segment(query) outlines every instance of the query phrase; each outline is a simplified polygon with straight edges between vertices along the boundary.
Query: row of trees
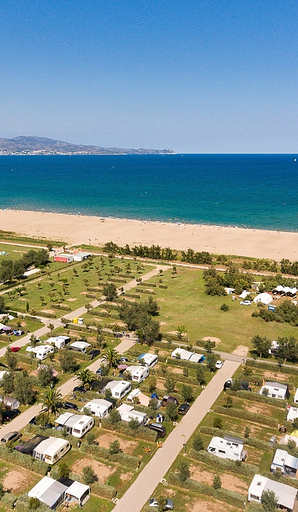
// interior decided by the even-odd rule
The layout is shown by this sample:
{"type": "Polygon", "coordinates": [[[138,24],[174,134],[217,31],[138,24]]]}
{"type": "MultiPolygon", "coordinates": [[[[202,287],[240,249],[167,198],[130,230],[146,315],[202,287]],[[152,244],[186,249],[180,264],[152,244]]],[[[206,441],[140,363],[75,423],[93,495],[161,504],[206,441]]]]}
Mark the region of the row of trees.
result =
{"type": "Polygon", "coordinates": [[[271,321],[275,321],[279,323],[287,322],[294,326],[298,326],[298,307],[289,300],[286,300],[276,307],[275,312],[268,311],[268,309],[260,307],[254,312],[252,316],[257,317],[259,316],[267,322],[271,321]]]}
{"type": "Polygon", "coordinates": [[[127,244],[123,247],[121,247],[116,244],[112,242],[104,244],[104,251],[110,253],[120,254],[127,255],[131,255],[137,257],[147,258],[154,259],[170,261],[178,259],[178,255],[177,252],[169,248],[162,248],[158,245],[147,246],[143,246],[143,245],[131,247],[127,244]]]}
{"type": "MultiPolygon", "coordinates": [[[[278,358],[283,365],[288,361],[289,361],[294,363],[298,361],[298,340],[292,336],[288,337],[278,337],[277,342],[279,346],[277,354],[278,358]]],[[[264,336],[257,335],[252,338],[252,344],[259,357],[269,357],[269,350],[271,347],[271,340],[264,336]]]]}
{"type": "Polygon", "coordinates": [[[253,280],[253,275],[247,274],[240,272],[236,266],[230,265],[225,272],[218,272],[213,268],[204,271],[203,276],[205,283],[206,289],[206,293],[209,295],[216,296],[214,295],[222,296],[226,295],[225,287],[234,288],[236,294],[240,294],[243,290],[251,287],[253,280]]]}
{"type": "Polygon", "coordinates": [[[2,260],[0,264],[0,281],[4,282],[8,282],[14,279],[18,279],[22,277],[24,273],[29,267],[33,265],[36,267],[43,266],[48,262],[49,254],[45,249],[37,250],[31,250],[24,254],[22,258],[16,261],[10,260],[2,260]]]}

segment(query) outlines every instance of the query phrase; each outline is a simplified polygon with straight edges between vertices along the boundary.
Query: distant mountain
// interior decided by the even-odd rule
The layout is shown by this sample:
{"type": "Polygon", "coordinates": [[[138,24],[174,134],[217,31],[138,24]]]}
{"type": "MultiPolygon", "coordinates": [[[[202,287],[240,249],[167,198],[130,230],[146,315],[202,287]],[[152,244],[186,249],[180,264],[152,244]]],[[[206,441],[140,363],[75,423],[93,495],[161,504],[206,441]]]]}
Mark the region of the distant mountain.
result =
{"type": "Polygon", "coordinates": [[[145,154],[170,154],[175,151],[164,149],[165,150],[145,149],[141,148],[137,149],[111,148],[87,145],[79,145],[41,137],[24,136],[21,136],[10,139],[0,138],[0,155],[122,155],[145,154]]]}

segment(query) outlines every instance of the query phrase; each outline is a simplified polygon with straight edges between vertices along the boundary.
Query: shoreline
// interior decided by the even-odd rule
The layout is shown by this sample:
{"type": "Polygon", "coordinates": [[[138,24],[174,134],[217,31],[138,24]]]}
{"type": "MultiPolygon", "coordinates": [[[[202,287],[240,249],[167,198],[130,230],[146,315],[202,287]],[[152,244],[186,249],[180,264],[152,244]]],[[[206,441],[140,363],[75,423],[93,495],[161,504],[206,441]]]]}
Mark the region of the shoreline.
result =
{"type": "Polygon", "coordinates": [[[216,254],[272,259],[278,261],[284,258],[294,261],[298,260],[298,232],[276,231],[239,227],[234,227],[198,224],[188,224],[180,222],[169,222],[128,219],[77,214],[71,214],[43,211],[34,211],[3,209],[0,212],[0,229],[31,237],[61,240],[71,245],[102,245],[111,241],[120,246],[129,245],[158,245],[178,250],[186,250],[190,248],[196,251],[206,251],[216,254]]]}

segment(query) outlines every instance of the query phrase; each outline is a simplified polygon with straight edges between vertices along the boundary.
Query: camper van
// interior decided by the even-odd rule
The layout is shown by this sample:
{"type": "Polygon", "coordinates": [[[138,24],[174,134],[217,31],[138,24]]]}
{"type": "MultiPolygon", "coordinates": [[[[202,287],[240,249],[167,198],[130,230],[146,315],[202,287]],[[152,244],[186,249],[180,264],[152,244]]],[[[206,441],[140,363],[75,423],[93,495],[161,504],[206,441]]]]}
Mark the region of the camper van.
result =
{"type": "Polygon", "coordinates": [[[158,362],[158,356],[154,354],[148,353],[143,353],[138,357],[138,361],[142,363],[141,364],[147,367],[147,368],[151,368],[155,366],[158,362]]]}
{"type": "Polygon", "coordinates": [[[110,381],[105,387],[105,389],[110,389],[112,394],[112,397],[118,399],[122,399],[131,389],[131,383],[127,381],[110,381]]]}
{"type": "Polygon", "coordinates": [[[72,343],[67,347],[71,350],[77,351],[79,352],[86,353],[87,347],[88,349],[91,345],[91,344],[84,341],[77,341],[72,343]]]}
{"type": "Polygon", "coordinates": [[[130,373],[132,381],[135,382],[140,383],[146,379],[149,375],[149,368],[148,368],[144,366],[128,366],[125,371],[130,373]]]}
{"type": "Polygon", "coordinates": [[[47,358],[49,354],[53,354],[54,352],[54,346],[50,345],[40,345],[42,346],[34,347],[30,346],[25,349],[27,350],[25,351],[34,353],[36,358],[40,360],[43,360],[47,358]]]}
{"type": "Polygon", "coordinates": [[[221,458],[228,459],[236,461],[242,461],[246,459],[247,453],[243,447],[243,441],[239,439],[233,438],[226,436],[225,438],[213,437],[209,444],[206,451],[221,458]]]}

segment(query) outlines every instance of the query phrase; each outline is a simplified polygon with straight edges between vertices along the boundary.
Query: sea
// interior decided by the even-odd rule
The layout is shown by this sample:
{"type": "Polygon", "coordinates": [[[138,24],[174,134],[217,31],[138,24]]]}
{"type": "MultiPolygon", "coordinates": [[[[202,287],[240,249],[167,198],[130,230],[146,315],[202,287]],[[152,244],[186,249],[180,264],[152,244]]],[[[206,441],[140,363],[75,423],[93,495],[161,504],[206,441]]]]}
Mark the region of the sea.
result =
{"type": "Polygon", "coordinates": [[[298,231],[298,155],[240,155],[170,154],[164,155],[83,156],[0,156],[0,208],[45,211],[106,217],[137,219],[178,223],[191,223],[290,231],[298,231]]]}

